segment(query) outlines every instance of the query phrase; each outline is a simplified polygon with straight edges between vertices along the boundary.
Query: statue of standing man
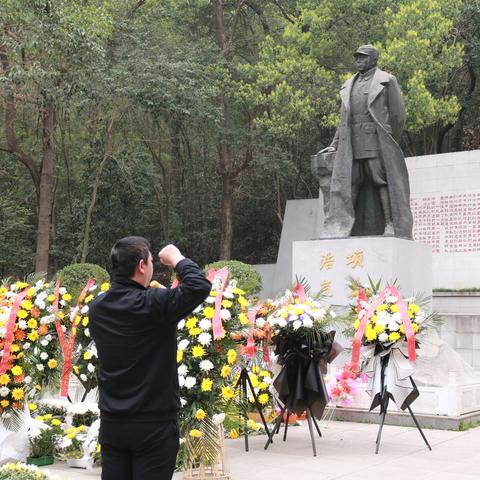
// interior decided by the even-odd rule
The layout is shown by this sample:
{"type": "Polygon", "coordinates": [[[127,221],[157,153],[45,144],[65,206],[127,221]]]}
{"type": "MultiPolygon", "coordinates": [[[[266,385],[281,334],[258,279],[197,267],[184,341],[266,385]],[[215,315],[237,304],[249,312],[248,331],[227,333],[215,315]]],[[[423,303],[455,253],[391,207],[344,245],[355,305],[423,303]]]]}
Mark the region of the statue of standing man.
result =
{"type": "Polygon", "coordinates": [[[354,55],[357,73],[345,82],[340,91],[341,101],[341,121],[331,145],[319,152],[318,156],[335,152],[330,187],[330,194],[326,219],[322,236],[326,238],[360,235],[381,235],[412,239],[412,216],[410,208],[410,194],[408,174],[403,153],[399,144],[405,120],[405,109],[400,89],[395,77],[377,68],[378,51],[373,45],[365,45],[358,48],[354,55]]]}

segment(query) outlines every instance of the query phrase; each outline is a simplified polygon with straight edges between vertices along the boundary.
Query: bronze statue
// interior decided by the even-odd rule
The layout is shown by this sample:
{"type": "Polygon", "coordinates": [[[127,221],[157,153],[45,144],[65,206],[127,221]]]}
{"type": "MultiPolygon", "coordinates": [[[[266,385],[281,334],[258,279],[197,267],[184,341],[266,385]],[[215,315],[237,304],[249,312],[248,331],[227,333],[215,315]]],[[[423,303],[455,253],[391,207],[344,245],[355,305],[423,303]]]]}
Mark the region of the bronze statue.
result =
{"type": "MultiPolygon", "coordinates": [[[[405,109],[400,89],[395,77],[377,68],[378,52],[373,45],[365,45],[358,48],[354,55],[357,73],[345,82],[340,91],[341,100],[341,121],[331,145],[317,153],[316,162],[329,165],[334,154],[333,165],[323,171],[331,170],[331,179],[329,183],[329,198],[324,202],[328,209],[322,236],[327,238],[360,235],[380,235],[412,238],[412,216],[410,208],[410,195],[408,174],[403,153],[399,145],[405,119],[405,109]]],[[[328,187],[321,190],[328,195],[328,187]]]]}

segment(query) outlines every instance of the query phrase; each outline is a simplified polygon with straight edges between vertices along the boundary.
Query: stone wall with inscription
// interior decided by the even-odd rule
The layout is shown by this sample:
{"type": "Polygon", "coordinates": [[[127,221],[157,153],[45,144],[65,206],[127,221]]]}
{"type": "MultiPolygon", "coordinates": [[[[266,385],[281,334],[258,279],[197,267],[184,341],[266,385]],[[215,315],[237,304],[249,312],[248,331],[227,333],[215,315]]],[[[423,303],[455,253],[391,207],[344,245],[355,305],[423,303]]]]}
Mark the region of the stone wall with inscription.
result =
{"type": "Polygon", "coordinates": [[[433,288],[442,289],[480,288],[480,150],[417,157],[411,157],[406,159],[410,177],[411,195],[411,206],[414,219],[413,235],[415,240],[431,246],[433,255],[433,288]]]}

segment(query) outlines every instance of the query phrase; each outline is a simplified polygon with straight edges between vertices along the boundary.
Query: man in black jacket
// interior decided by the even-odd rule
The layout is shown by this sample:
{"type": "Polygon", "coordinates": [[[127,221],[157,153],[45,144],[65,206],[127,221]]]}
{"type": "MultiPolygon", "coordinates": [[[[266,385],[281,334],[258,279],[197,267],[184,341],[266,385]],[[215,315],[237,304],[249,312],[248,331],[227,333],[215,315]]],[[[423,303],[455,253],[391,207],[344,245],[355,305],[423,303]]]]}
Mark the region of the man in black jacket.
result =
{"type": "Polygon", "coordinates": [[[176,359],[177,322],[197,307],[209,294],[211,285],[199,267],[192,261],[185,258],[175,246],[169,244],[159,252],[160,263],[174,268],[181,283],[177,288],[149,288],[153,270],[153,261],[148,241],[141,237],[126,237],[116,242],[111,253],[113,280],[110,290],[93,301],[89,312],[91,333],[98,351],[99,365],[98,374],[99,396],[99,406],[101,414],[100,441],[102,452],[102,480],[170,480],[173,474],[179,443],[177,413],[180,408],[176,359]]]}

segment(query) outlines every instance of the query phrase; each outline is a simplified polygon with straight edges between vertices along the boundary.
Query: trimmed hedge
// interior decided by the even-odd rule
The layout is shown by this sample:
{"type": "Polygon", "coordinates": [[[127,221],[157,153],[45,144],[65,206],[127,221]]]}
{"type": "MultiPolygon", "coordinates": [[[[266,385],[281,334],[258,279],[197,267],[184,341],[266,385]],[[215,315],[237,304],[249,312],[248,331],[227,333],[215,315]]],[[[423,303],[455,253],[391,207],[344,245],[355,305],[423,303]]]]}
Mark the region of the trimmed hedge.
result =
{"type": "Polygon", "coordinates": [[[230,260],[226,261],[219,261],[205,266],[204,270],[206,274],[210,268],[214,268],[217,270],[225,266],[228,266],[230,272],[229,279],[235,279],[238,283],[238,287],[245,291],[246,295],[254,295],[258,293],[262,290],[262,280],[260,274],[250,265],[234,260],[230,260]]]}
{"type": "Polygon", "coordinates": [[[60,276],[61,286],[65,287],[72,296],[74,300],[76,300],[87,282],[89,278],[93,278],[99,287],[103,283],[110,281],[110,277],[107,271],[101,267],[95,264],[85,263],[70,264],[57,272],[56,277],[60,276]]]}

